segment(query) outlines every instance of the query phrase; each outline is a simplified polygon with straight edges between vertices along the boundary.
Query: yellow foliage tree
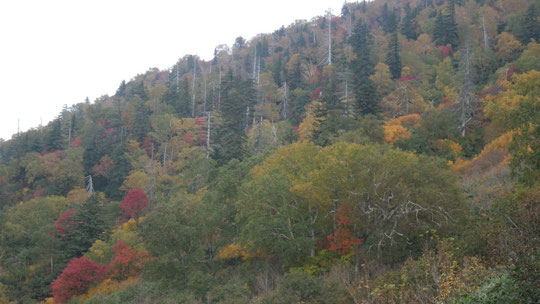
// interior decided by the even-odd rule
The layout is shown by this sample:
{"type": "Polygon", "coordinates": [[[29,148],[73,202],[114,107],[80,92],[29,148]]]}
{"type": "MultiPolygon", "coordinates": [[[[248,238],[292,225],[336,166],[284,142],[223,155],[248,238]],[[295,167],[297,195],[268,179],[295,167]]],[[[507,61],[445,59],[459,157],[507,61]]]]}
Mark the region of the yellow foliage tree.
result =
{"type": "Polygon", "coordinates": [[[412,114],[408,115],[402,116],[389,121],[383,126],[385,138],[385,141],[392,144],[399,140],[403,139],[407,139],[411,138],[412,134],[408,129],[415,127],[419,125],[421,121],[421,116],[418,114],[412,114]]]}
{"type": "Polygon", "coordinates": [[[403,139],[407,139],[411,138],[412,135],[407,129],[400,125],[387,125],[383,126],[384,129],[385,141],[392,144],[399,140],[403,139]]]}
{"type": "Polygon", "coordinates": [[[375,73],[369,78],[375,83],[378,96],[383,97],[387,95],[392,91],[394,84],[390,73],[389,66],[381,62],[379,62],[375,67],[375,73]]]}
{"type": "MultiPolygon", "coordinates": [[[[314,113],[315,113],[317,107],[321,106],[321,103],[317,101],[314,101],[306,106],[306,116],[299,126],[298,131],[298,141],[308,141],[312,139],[313,133],[317,130],[317,126],[319,122],[314,113]]],[[[321,119],[323,118],[319,118],[319,120],[321,119]]]]}
{"type": "Polygon", "coordinates": [[[497,36],[497,43],[495,47],[496,51],[496,56],[503,62],[509,62],[515,60],[523,48],[523,45],[511,34],[507,32],[503,32],[497,36]]]}
{"type": "Polygon", "coordinates": [[[67,194],[66,198],[70,204],[73,203],[77,203],[84,202],[89,196],[88,192],[84,189],[79,187],[72,190],[67,194]]]}

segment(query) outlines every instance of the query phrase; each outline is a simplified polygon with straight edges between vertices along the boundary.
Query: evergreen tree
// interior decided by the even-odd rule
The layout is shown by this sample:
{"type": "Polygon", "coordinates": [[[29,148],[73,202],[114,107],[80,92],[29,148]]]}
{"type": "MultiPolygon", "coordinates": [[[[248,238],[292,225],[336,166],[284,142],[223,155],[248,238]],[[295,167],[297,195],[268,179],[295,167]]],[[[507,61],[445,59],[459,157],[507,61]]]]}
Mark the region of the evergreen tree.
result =
{"type": "Polygon", "coordinates": [[[232,159],[243,159],[246,154],[246,147],[247,138],[245,129],[250,119],[250,117],[245,114],[253,112],[253,106],[255,103],[256,92],[250,79],[243,81],[241,78],[232,76],[232,71],[229,71],[222,84],[222,97],[221,116],[223,120],[223,124],[218,130],[215,143],[215,148],[213,156],[221,165],[227,163],[232,159]]]}
{"type": "Polygon", "coordinates": [[[116,92],[116,96],[120,97],[124,97],[125,95],[126,88],[127,86],[125,80],[123,80],[120,85],[116,92]]]}
{"type": "Polygon", "coordinates": [[[349,40],[354,52],[356,53],[356,58],[351,64],[351,70],[353,73],[353,89],[356,99],[356,107],[357,113],[362,115],[369,114],[374,114],[378,112],[379,108],[377,102],[376,87],[370,77],[374,72],[374,65],[371,59],[370,49],[371,45],[371,37],[368,25],[360,21],[355,26],[354,30],[349,40]]]}
{"type": "Polygon", "coordinates": [[[522,31],[519,36],[523,44],[527,44],[533,39],[537,41],[537,43],[540,38],[540,23],[539,23],[535,8],[534,3],[531,3],[528,8],[524,17],[522,21],[522,31]]]}
{"type": "Polygon", "coordinates": [[[334,70],[336,67],[332,66],[327,66],[323,72],[323,76],[325,76],[323,87],[320,100],[321,104],[316,109],[314,114],[316,122],[315,123],[316,128],[313,133],[313,142],[321,146],[325,146],[330,144],[330,137],[340,129],[339,124],[340,119],[343,113],[338,94],[337,81],[337,76],[334,70]]]}
{"type": "Polygon", "coordinates": [[[433,35],[433,41],[435,41],[436,45],[444,45],[445,38],[444,35],[444,24],[443,17],[441,12],[439,12],[436,17],[434,26],[433,35]]]}
{"type": "Polygon", "coordinates": [[[63,138],[62,133],[61,123],[59,118],[58,118],[53,121],[51,128],[52,127],[47,134],[46,147],[47,150],[50,151],[62,150],[64,146],[64,142],[63,138]]]}
{"type": "Polygon", "coordinates": [[[98,194],[94,194],[84,202],[76,206],[74,212],[65,221],[70,224],[64,226],[65,232],[60,234],[60,243],[57,245],[58,255],[62,261],[67,261],[72,258],[82,256],[100,236],[106,227],[105,216],[102,203],[98,194]]]}
{"type": "Polygon", "coordinates": [[[116,146],[116,147],[112,152],[111,156],[114,166],[111,172],[111,176],[108,182],[106,189],[104,191],[108,198],[116,200],[120,200],[123,196],[123,193],[119,189],[122,185],[126,177],[128,176],[131,169],[131,165],[126,157],[125,144],[121,143],[116,146]]]}
{"type": "Polygon", "coordinates": [[[385,3],[382,10],[381,18],[382,18],[381,22],[383,30],[387,33],[395,31],[398,23],[397,16],[394,10],[390,11],[388,7],[387,3],[385,3]]]}
{"type": "Polygon", "coordinates": [[[260,51],[260,55],[263,59],[264,58],[269,56],[269,50],[268,39],[266,38],[264,38],[262,42],[261,48],[260,51]]]}
{"type": "Polygon", "coordinates": [[[417,36],[415,28],[415,23],[413,14],[410,7],[409,3],[406,3],[405,8],[405,16],[403,19],[401,26],[401,33],[406,37],[411,40],[416,40],[418,36],[417,36]]]}
{"type": "Polygon", "coordinates": [[[401,76],[401,72],[402,66],[399,53],[399,48],[398,35],[396,30],[391,35],[388,47],[388,51],[385,62],[389,67],[393,79],[397,79],[401,76]]]}
{"type": "Polygon", "coordinates": [[[446,11],[443,16],[443,20],[444,30],[443,28],[444,36],[444,46],[449,44],[455,47],[458,45],[458,38],[457,25],[455,21],[455,5],[454,0],[451,0],[447,5],[446,11]]]}

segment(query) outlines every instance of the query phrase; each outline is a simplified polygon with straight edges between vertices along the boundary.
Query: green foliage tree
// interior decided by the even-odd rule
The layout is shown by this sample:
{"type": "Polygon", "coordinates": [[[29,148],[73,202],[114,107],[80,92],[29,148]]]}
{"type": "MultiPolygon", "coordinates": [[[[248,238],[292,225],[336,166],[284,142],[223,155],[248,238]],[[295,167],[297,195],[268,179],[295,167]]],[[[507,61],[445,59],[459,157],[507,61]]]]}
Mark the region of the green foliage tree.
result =
{"type": "Polygon", "coordinates": [[[67,207],[68,203],[65,198],[54,196],[43,198],[39,198],[5,209],[2,213],[0,234],[2,275],[0,277],[0,282],[6,286],[7,296],[21,302],[34,302],[42,299],[49,294],[49,284],[62,269],[65,264],[58,257],[52,249],[54,245],[54,240],[51,236],[52,226],[58,218],[67,207]]]}

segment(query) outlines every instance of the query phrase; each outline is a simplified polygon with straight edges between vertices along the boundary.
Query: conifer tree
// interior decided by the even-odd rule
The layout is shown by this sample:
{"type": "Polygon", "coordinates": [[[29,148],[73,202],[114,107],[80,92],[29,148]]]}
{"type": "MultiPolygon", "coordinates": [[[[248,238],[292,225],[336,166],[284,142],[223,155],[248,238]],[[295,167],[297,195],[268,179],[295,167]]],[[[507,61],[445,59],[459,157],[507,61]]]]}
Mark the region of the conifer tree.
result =
{"type": "Polygon", "coordinates": [[[455,47],[458,45],[458,38],[457,25],[455,21],[455,5],[454,0],[451,0],[447,5],[446,11],[443,16],[444,32],[444,46],[449,44],[455,47]]]}
{"type": "Polygon", "coordinates": [[[528,8],[522,22],[522,31],[520,37],[523,44],[527,44],[533,39],[537,41],[540,39],[540,24],[537,17],[535,8],[534,3],[531,3],[528,8]]]}
{"type": "Polygon", "coordinates": [[[246,114],[252,112],[256,94],[251,78],[244,81],[238,77],[233,77],[232,71],[229,71],[222,84],[222,105],[220,110],[223,121],[222,127],[218,129],[215,144],[215,148],[213,156],[219,163],[224,164],[233,159],[243,159],[246,154],[246,147],[247,137],[245,131],[246,126],[250,119],[246,114]]]}
{"type": "Polygon", "coordinates": [[[388,51],[385,62],[389,67],[393,79],[397,79],[401,76],[401,72],[402,66],[400,57],[399,52],[399,48],[398,35],[396,30],[391,35],[388,47],[388,51]]]}
{"type": "Polygon", "coordinates": [[[356,99],[356,112],[361,115],[374,114],[378,112],[376,89],[375,85],[370,77],[374,72],[374,65],[371,59],[370,49],[372,44],[371,37],[368,25],[360,21],[355,26],[355,28],[349,40],[353,50],[356,54],[356,58],[351,65],[351,70],[353,73],[353,89],[356,99]]]}
{"type": "Polygon", "coordinates": [[[316,122],[315,123],[316,127],[313,133],[313,142],[321,146],[325,146],[330,144],[330,138],[332,134],[336,134],[340,127],[340,125],[343,120],[343,110],[338,95],[337,80],[337,76],[335,72],[335,66],[331,65],[326,67],[323,72],[324,82],[320,100],[321,104],[315,110],[314,114],[316,122]]]}
{"type": "Polygon", "coordinates": [[[61,126],[61,122],[59,118],[52,123],[52,128],[47,135],[46,146],[47,150],[50,151],[60,150],[64,147],[63,140],[61,126]]]}
{"type": "Polygon", "coordinates": [[[444,45],[444,39],[445,41],[444,34],[444,24],[443,17],[441,12],[438,12],[435,21],[433,33],[433,41],[435,41],[437,45],[444,45]]]}
{"type": "Polygon", "coordinates": [[[411,40],[413,40],[417,39],[417,36],[415,28],[414,17],[410,7],[409,3],[406,3],[405,8],[405,16],[403,19],[401,26],[401,33],[406,37],[411,40]]]}

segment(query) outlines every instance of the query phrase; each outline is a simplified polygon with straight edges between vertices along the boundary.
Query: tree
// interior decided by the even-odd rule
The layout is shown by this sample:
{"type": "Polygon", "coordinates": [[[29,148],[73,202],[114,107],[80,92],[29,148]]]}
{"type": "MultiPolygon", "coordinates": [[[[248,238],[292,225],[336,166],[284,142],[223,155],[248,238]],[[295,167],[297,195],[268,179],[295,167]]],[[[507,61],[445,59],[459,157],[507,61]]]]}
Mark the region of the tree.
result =
{"type": "Polygon", "coordinates": [[[387,33],[390,33],[396,31],[398,22],[396,14],[394,10],[390,11],[387,3],[384,3],[381,14],[381,22],[383,30],[387,33]]]}
{"type": "Polygon", "coordinates": [[[452,47],[456,47],[458,43],[458,38],[457,25],[455,21],[455,5],[454,0],[450,0],[443,11],[438,13],[435,20],[434,30],[433,35],[433,39],[437,45],[444,45],[442,46],[451,45],[452,47]]]}
{"type": "Polygon", "coordinates": [[[523,44],[528,44],[532,40],[536,40],[536,41],[540,40],[540,22],[538,21],[538,17],[536,11],[535,2],[530,3],[528,7],[524,17],[522,20],[522,30],[519,35],[520,39],[523,44]]]}
{"type": "MultiPolygon", "coordinates": [[[[103,208],[101,201],[102,199],[99,194],[94,194],[83,203],[75,206],[74,213],[61,223],[62,232],[57,235],[59,242],[56,249],[58,255],[62,260],[66,261],[74,257],[79,257],[92,246],[95,240],[102,236],[102,233],[107,226],[103,208]]],[[[64,216],[70,215],[65,213],[64,216]]]]}
{"type": "Polygon", "coordinates": [[[437,45],[444,45],[445,43],[444,25],[443,16],[441,12],[438,12],[435,21],[433,33],[433,41],[435,41],[437,45]]]}
{"type": "Polygon", "coordinates": [[[511,34],[507,32],[503,32],[497,36],[497,43],[495,47],[496,55],[502,63],[506,63],[515,60],[519,55],[523,48],[523,45],[511,34]]]}
{"type": "Polygon", "coordinates": [[[450,0],[447,4],[447,6],[445,10],[445,14],[443,15],[444,33],[444,38],[443,45],[450,45],[455,48],[458,44],[458,38],[457,25],[455,19],[455,0],[450,0]]]}
{"type": "Polygon", "coordinates": [[[251,79],[244,81],[237,77],[233,77],[230,71],[222,86],[222,97],[221,116],[223,120],[222,126],[218,129],[213,156],[220,164],[226,163],[232,159],[244,159],[246,152],[246,146],[247,138],[245,130],[251,120],[255,101],[255,91],[251,79]]]}
{"type": "Polygon", "coordinates": [[[68,203],[65,198],[57,196],[34,199],[3,209],[0,224],[0,237],[2,256],[0,260],[2,271],[1,282],[7,286],[7,291],[10,298],[26,302],[37,302],[48,295],[50,283],[59,273],[67,261],[63,261],[55,254],[53,234],[56,219],[66,210],[68,203]]]}
{"type": "Polygon", "coordinates": [[[353,33],[349,40],[354,52],[356,53],[356,58],[351,64],[351,69],[353,73],[353,88],[356,99],[356,112],[361,115],[372,114],[376,114],[379,110],[377,103],[376,88],[370,77],[373,73],[373,65],[370,52],[371,42],[371,37],[368,25],[360,21],[355,26],[353,33]]]}
{"type": "Polygon", "coordinates": [[[63,137],[62,135],[61,124],[60,118],[56,118],[52,123],[52,127],[49,131],[47,135],[46,141],[46,145],[45,145],[48,151],[52,151],[61,150],[64,148],[63,137]]]}
{"type": "Polygon", "coordinates": [[[391,92],[394,87],[394,83],[392,79],[392,75],[390,72],[389,66],[384,63],[380,62],[375,66],[375,72],[370,78],[376,85],[376,92],[379,97],[383,97],[387,95],[391,92]]]}
{"type": "Polygon", "coordinates": [[[514,175],[520,179],[525,184],[532,185],[540,179],[540,126],[538,123],[540,119],[540,72],[533,70],[527,73],[513,77],[514,83],[509,85],[509,92],[505,92],[514,108],[510,112],[510,120],[511,126],[519,131],[514,136],[510,148],[512,155],[510,164],[514,175]]]}
{"type": "Polygon", "coordinates": [[[73,258],[68,264],[61,274],[52,284],[51,289],[55,302],[62,303],[66,303],[74,296],[84,294],[92,284],[96,284],[105,279],[108,273],[106,265],[98,264],[85,257],[73,258]]]}
{"type": "Polygon", "coordinates": [[[385,62],[389,67],[393,79],[398,79],[401,75],[401,71],[402,67],[399,52],[399,46],[397,30],[396,32],[392,32],[388,46],[388,50],[385,62]]]}
{"type": "Polygon", "coordinates": [[[116,92],[116,96],[120,97],[124,97],[126,93],[126,81],[124,80],[123,79],[119,87],[116,92]]]}
{"type": "Polygon", "coordinates": [[[137,275],[141,271],[143,270],[146,263],[149,259],[148,252],[143,250],[139,252],[122,241],[118,241],[112,248],[114,252],[114,255],[108,266],[112,278],[119,280],[123,280],[137,275]]]}
{"type": "Polygon", "coordinates": [[[401,28],[401,33],[408,39],[412,40],[416,40],[418,36],[416,32],[416,23],[409,3],[405,3],[405,16],[402,21],[401,28]]]}
{"type": "Polygon", "coordinates": [[[138,219],[142,214],[148,205],[148,199],[146,195],[143,190],[139,189],[133,189],[129,191],[129,192],[121,202],[120,206],[122,209],[122,216],[129,218],[133,218],[138,224],[138,219]]]}

